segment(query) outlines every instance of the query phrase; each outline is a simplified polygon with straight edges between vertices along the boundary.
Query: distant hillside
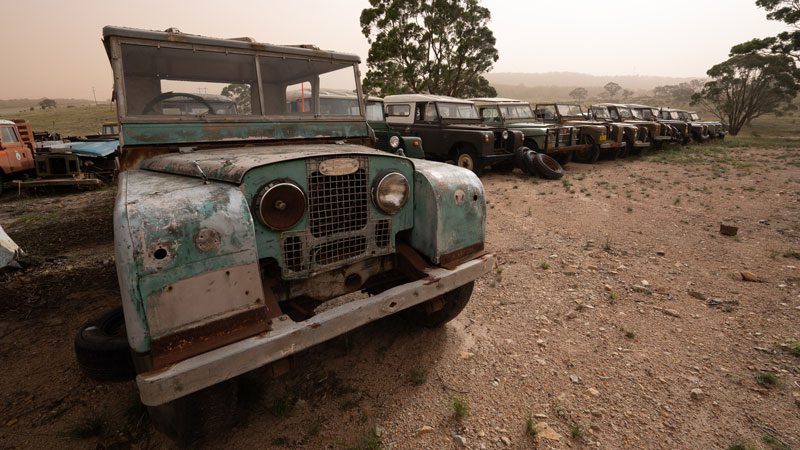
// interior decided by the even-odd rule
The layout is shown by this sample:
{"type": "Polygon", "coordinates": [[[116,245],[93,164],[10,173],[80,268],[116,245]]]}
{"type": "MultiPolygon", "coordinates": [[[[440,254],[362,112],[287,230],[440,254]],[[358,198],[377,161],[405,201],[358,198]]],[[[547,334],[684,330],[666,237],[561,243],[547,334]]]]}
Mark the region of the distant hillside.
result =
{"type": "MultiPolygon", "coordinates": [[[[0,114],[6,115],[8,114],[30,109],[32,107],[38,110],[38,103],[44,98],[29,99],[31,98],[24,98],[20,99],[0,99],[0,114]]],[[[54,98],[58,107],[65,107],[70,106],[74,107],[79,106],[93,105],[95,101],[86,99],[60,98],[54,98]]]]}
{"type": "Polygon", "coordinates": [[[551,72],[547,73],[489,73],[484,75],[492,85],[539,87],[543,86],[569,88],[582,87],[590,91],[600,89],[607,83],[613,81],[625,88],[634,91],[648,91],[658,86],[677,84],[699,78],[705,78],[701,76],[685,78],[673,77],[626,75],[606,75],[600,76],[571,72],[551,72]]]}

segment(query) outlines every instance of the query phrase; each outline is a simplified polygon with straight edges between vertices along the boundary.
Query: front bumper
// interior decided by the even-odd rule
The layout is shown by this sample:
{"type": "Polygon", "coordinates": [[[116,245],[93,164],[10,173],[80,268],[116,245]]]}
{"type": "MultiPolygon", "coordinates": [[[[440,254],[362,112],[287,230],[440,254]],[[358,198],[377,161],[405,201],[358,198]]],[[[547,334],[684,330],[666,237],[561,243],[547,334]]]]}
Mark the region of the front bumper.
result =
{"type": "Polygon", "coordinates": [[[633,147],[636,148],[645,148],[650,146],[651,145],[650,142],[637,140],[637,141],[634,142],[633,147]]]}
{"type": "Polygon", "coordinates": [[[673,139],[673,137],[672,136],[668,136],[658,135],[660,136],[655,136],[654,139],[656,141],[669,141],[673,139]]]}
{"type": "Polygon", "coordinates": [[[599,144],[600,149],[607,149],[620,148],[625,146],[626,144],[623,142],[608,141],[604,141],[599,144]]]}
{"type": "Polygon", "coordinates": [[[294,322],[283,316],[273,321],[273,330],[184,360],[166,368],[143,373],[136,376],[142,402],[150,407],[160,405],[258,368],[350,331],[360,326],[434,298],[480,277],[493,269],[494,255],[488,254],[459,265],[451,270],[440,268],[426,269],[427,277],[395,287],[375,296],[350,302],[323,312],[303,322],[294,322]]]}
{"type": "Polygon", "coordinates": [[[545,153],[549,155],[554,154],[565,154],[576,151],[579,152],[589,148],[589,145],[583,144],[575,144],[577,145],[565,146],[560,146],[548,147],[545,153]]]}

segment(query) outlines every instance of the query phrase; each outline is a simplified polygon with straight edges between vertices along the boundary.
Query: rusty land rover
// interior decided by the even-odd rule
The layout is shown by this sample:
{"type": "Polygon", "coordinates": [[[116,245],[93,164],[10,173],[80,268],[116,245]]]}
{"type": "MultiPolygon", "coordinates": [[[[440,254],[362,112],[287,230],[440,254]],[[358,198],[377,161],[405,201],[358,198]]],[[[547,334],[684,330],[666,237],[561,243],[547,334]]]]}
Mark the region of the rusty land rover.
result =
{"type": "Polygon", "coordinates": [[[185,34],[173,29],[162,32],[105,26],[104,43],[112,67],[120,127],[122,169],[114,213],[115,252],[127,340],[135,366],[140,396],[157,428],[182,442],[194,441],[230,421],[237,392],[237,377],[375,320],[401,311],[411,320],[425,326],[439,326],[455,317],[469,301],[475,280],[492,269],[494,257],[484,250],[485,204],[483,187],[477,176],[462,167],[398,156],[365,146],[373,142],[365,116],[357,56],[320,50],[312,46],[277,46],[244,39],[227,40],[185,34]],[[166,100],[180,96],[207,102],[193,93],[216,94],[231,84],[246,97],[235,110],[163,108],[166,100]],[[325,111],[320,108],[320,93],[329,88],[353,90],[357,96],[356,108],[325,111]],[[298,91],[312,94],[299,111],[288,101],[298,91]],[[360,291],[355,300],[322,306],[332,299],[360,291]]]}
{"type": "Polygon", "coordinates": [[[626,145],[625,136],[636,132],[636,127],[605,122],[591,119],[582,111],[580,105],[572,103],[542,103],[536,104],[535,111],[538,119],[546,123],[553,123],[576,126],[580,129],[580,142],[588,145],[586,150],[574,152],[574,160],[581,163],[595,163],[602,154],[616,158],[621,153],[625,151],[626,145]]]}

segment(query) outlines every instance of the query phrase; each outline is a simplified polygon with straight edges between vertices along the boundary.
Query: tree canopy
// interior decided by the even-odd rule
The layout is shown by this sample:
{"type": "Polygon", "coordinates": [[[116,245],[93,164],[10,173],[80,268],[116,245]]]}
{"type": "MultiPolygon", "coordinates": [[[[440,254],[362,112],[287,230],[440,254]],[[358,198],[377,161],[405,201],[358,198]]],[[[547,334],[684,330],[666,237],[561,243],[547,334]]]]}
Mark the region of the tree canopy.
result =
{"type": "Polygon", "coordinates": [[[488,71],[498,59],[494,35],[487,25],[490,19],[490,12],[476,0],[369,0],[370,6],[362,11],[360,21],[362,32],[371,44],[367,60],[368,69],[364,83],[365,92],[380,95],[421,92],[459,97],[496,96],[496,91],[482,75],[488,71]]]}
{"type": "Polygon", "coordinates": [[[608,82],[604,87],[604,89],[609,96],[609,97],[614,98],[623,88],[618,84],[614,82],[608,82]]]}
{"type": "Polygon", "coordinates": [[[585,88],[581,87],[580,87],[573,89],[568,95],[572,98],[580,102],[584,100],[588,97],[588,92],[585,88]]]}
{"type": "Polygon", "coordinates": [[[768,11],[767,19],[781,21],[790,26],[793,30],[782,32],[776,36],[764,38],[755,38],[749,41],[731,47],[731,56],[753,53],[786,55],[791,57],[796,61],[800,62],[800,0],[756,0],[756,5],[768,11]]]}
{"type": "Polygon", "coordinates": [[[736,55],[726,61],[712,67],[707,73],[713,79],[704,85],[701,91],[693,95],[692,104],[700,104],[728,123],[730,134],[735,135],[754,119],[764,114],[775,112],[779,113],[792,107],[792,101],[800,89],[800,71],[797,67],[793,58],[786,55],[767,55],[755,53],[736,55]]]}

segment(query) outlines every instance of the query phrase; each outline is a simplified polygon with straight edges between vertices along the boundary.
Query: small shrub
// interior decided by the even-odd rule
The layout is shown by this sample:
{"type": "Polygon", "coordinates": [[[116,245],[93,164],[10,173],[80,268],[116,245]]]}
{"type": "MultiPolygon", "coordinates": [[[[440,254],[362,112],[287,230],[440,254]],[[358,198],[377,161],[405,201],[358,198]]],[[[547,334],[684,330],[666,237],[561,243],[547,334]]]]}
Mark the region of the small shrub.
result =
{"type": "Polygon", "coordinates": [[[457,398],[452,399],[452,407],[455,417],[460,420],[466,417],[469,413],[469,407],[467,401],[463,399],[457,398]]]}
{"type": "Polygon", "coordinates": [[[427,379],[427,373],[423,369],[415,368],[410,371],[408,377],[409,381],[412,385],[417,386],[421,385],[425,383],[427,379]]]}
{"type": "Polygon", "coordinates": [[[537,433],[537,431],[535,427],[535,423],[533,417],[529,414],[526,419],[525,428],[525,432],[528,436],[535,437],[536,437],[537,433]]]}
{"type": "Polygon", "coordinates": [[[548,262],[543,260],[542,260],[539,265],[541,269],[546,270],[550,269],[550,266],[548,262]]]}
{"type": "Polygon", "coordinates": [[[626,330],[624,333],[625,337],[629,339],[633,339],[636,337],[636,333],[635,332],[630,330],[626,330]]]}
{"type": "Polygon", "coordinates": [[[581,440],[584,436],[584,432],[580,424],[573,422],[570,426],[570,435],[573,439],[577,440],[581,440]]]}
{"type": "Polygon", "coordinates": [[[779,381],[778,377],[774,374],[770,372],[757,372],[754,376],[757,383],[760,385],[767,387],[771,387],[777,385],[778,381],[779,381]]]}
{"type": "Polygon", "coordinates": [[[796,357],[800,357],[800,342],[795,342],[790,344],[788,348],[788,352],[792,355],[796,357]]]}

